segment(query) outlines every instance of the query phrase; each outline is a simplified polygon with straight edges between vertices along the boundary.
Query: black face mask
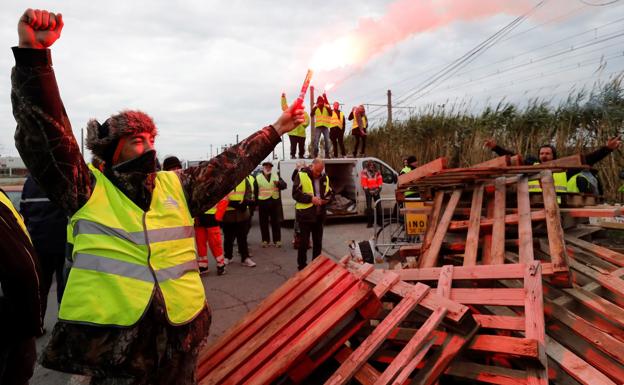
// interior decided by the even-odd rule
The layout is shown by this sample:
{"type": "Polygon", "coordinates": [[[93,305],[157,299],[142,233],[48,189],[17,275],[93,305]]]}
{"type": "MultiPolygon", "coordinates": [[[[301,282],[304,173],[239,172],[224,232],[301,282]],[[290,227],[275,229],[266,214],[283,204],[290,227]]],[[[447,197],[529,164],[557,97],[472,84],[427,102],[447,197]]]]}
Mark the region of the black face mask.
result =
{"type": "Polygon", "coordinates": [[[153,173],[157,171],[156,152],[154,149],[150,149],[139,156],[135,158],[129,160],[118,164],[112,167],[112,170],[118,173],[133,173],[148,174],[153,173]]]}

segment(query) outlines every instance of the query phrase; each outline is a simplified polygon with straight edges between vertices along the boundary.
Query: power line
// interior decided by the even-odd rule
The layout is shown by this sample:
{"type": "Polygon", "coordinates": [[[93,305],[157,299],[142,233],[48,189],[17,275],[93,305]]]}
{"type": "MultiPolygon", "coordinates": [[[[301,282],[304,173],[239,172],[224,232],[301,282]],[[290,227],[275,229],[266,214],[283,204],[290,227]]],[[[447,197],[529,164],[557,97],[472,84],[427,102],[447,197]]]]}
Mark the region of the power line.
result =
{"type": "Polygon", "coordinates": [[[585,0],[577,0],[580,2],[586,5],[591,6],[607,6],[615,3],[619,1],[620,0],[614,0],[603,3],[591,3],[585,0]]]}

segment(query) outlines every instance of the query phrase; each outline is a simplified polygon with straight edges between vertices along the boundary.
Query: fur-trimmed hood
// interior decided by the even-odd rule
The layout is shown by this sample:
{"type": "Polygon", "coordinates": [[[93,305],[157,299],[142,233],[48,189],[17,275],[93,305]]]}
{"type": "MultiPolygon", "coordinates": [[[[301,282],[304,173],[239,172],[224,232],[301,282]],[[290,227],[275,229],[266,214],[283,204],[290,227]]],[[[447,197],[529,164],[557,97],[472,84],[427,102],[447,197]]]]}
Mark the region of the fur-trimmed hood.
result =
{"type": "Polygon", "coordinates": [[[138,133],[147,132],[157,135],[157,129],[151,117],[142,111],[134,110],[125,110],[110,117],[102,125],[96,119],[91,119],[87,124],[87,133],[86,146],[96,156],[106,161],[110,161],[118,142],[121,137],[138,133]]]}

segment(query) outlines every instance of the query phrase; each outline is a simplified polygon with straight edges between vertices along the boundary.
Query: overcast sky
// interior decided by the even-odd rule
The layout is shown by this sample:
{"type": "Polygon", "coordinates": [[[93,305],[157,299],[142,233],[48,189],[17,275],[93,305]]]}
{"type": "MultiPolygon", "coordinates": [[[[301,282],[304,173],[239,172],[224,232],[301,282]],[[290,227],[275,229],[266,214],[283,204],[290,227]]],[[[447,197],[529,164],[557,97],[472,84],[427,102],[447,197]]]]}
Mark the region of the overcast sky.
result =
{"type": "MultiPolygon", "coordinates": [[[[9,48],[17,43],[16,23],[26,6],[63,12],[65,25],[61,39],[52,47],[55,70],[63,99],[77,137],[89,118],[103,119],[125,108],[140,109],[152,115],[161,131],[156,146],[160,156],[173,153],[184,159],[205,159],[222,145],[232,143],[275,121],[281,112],[278,98],[283,90],[293,101],[317,48],[329,43],[359,41],[351,62],[343,62],[337,55],[327,61],[347,65],[334,71],[317,71],[312,83],[320,90],[328,83],[336,83],[328,98],[345,103],[346,110],[359,103],[385,104],[387,89],[392,89],[394,101],[407,108],[395,110],[395,118],[402,119],[426,105],[446,105],[468,103],[474,111],[503,99],[520,103],[537,96],[555,102],[573,88],[589,85],[624,71],[624,5],[622,1],[606,6],[589,6],[611,2],[606,0],[549,0],[493,46],[447,78],[406,99],[445,66],[465,54],[539,2],[530,0],[498,0],[488,9],[485,0],[424,0],[312,2],[268,1],[120,1],[42,1],[4,0],[0,1],[0,45],[6,48],[0,58],[0,85],[4,97],[0,99],[0,155],[16,155],[13,139],[15,125],[10,106],[10,70],[15,62],[9,48]]],[[[374,124],[385,120],[385,108],[367,107],[374,124]]]]}

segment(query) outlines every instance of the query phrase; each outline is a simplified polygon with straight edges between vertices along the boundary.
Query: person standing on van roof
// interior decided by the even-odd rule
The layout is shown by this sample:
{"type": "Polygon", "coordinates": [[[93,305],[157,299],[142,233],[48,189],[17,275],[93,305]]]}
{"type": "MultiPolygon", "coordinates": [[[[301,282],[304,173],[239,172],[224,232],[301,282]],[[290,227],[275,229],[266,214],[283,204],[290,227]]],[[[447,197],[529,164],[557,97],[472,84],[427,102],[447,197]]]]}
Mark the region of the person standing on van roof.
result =
{"type": "Polygon", "coordinates": [[[262,163],[263,171],[256,176],[256,191],[255,195],[259,211],[259,219],[262,241],[262,247],[265,248],[271,244],[271,239],[269,231],[269,222],[271,225],[273,244],[276,247],[282,247],[281,236],[281,209],[280,190],[284,190],[287,186],[285,181],[275,173],[272,173],[273,165],[270,161],[262,163]]]}
{"type": "Polygon", "coordinates": [[[48,345],[41,356],[41,365],[51,369],[92,376],[91,383],[195,384],[198,352],[208,334],[211,316],[197,267],[194,239],[192,234],[193,218],[212,207],[241,181],[263,159],[271,153],[281,136],[303,122],[303,112],[294,108],[284,112],[272,126],[267,126],[203,165],[175,171],[156,172],[156,152],[153,144],[158,131],[152,117],[140,111],[125,110],[100,123],[94,119],[87,124],[87,147],[104,162],[103,172],[85,164],[60,96],[48,48],[59,38],[63,27],[62,16],[46,11],[27,9],[18,22],[19,47],[13,48],[16,64],[12,72],[11,102],[17,125],[15,135],[16,147],[34,178],[52,201],[56,202],[71,217],[70,224],[73,229],[73,264],[62,300],[58,317],[48,345]]]}
{"type": "MultiPolygon", "coordinates": [[[[360,174],[360,181],[366,197],[366,206],[367,228],[373,227],[374,218],[373,203],[380,199],[380,194],[383,184],[381,173],[377,169],[375,163],[372,161],[366,161],[364,167],[360,174]]],[[[377,205],[378,223],[380,222],[381,216],[381,212],[377,205]]]]}
{"type": "Polygon", "coordinates": [[[332,144],[333,150],[333,154],[334,158],[338,158],[338,146],[340,146],[342,157],[346,157],[346,152],[344,144],[345,120],[345,115],[340,109],[340,104],[336,100],[333,104],[333,109],[331,112],[331,118],[330,137],[332,144]]]}
{"type": "Polygon", "coordinates": [[[300,230],[300,239],[297,259],[299,271],[307,266],[307,241],[312,235],[312,258],[316,258],[321,254],[322,248],[323,228],[326,215],[326,205],[333,199],[333,191],[330,186],[329,178],[324,172],[324,161],[316,157],[309,168],[303,168],[296,174],[292,190],[292,196],[295,201],[296,217],[300,230]]]}
{"type": "Polygon", "coordinates": [[[360,156],[365,157],[366,141],[368,123],[365,109],[363,105],[358,106],[353,108],[347,120],[353,121],[351,133],[355,138],[356,141],[353,152],[353,156],[354,158],[358,156],[358,150],[360,143],[362,144],[360,156]]]}
{"type": "MultiPolygon", "coordinates": [[[[290,141],[290,155],[291,159],[296,159],[296,154],[298,148],[299,159],[304,159],[305,152],[306,130],[310,122],[310,117],[308,113],[304,109],[304,122],[288,133],[290,141]]],[[[281,98],[281,106],[283,111],[285,111],[289,108],[287,102],[285,93],[282,93],[281,98]]]]}
{"type": "Polygon", "coordinates": [[[43,335],[44,305],[46,295],[40,263],[23,220],[4,191],[0,188],[0,233],[2,237],[0,244],[0,384],[18,385],[27,384],[33,374],[36,358],[36,347],[35,338],[43,335]]]}
{"type": "Polygon", "coordinates": [[[56,278],[56,293],[57,303],[60,305],[65,285],[64,270],[66,247],[68,218],[61,208],[47,197],[29,173],[23,187],[20,204],[20,210],[41,264],[42,271],[41,282],[44,291],[43,306],[44,316],[47,306],[47,299],[54,275],[56,278]]]}
{"type": "Polygon", "coordinates": [[[329,128],[331,125],[331,110],[326,96],[324,93],[322,96],[318,96],[316,104],[311,111],[311,115],[314,117],[315,125],[313,136],[313,157],[316,158],[319,156],[319,148],[320,136],[323,135],[324,140],[325,158],[330,158],[329,143],[330,143],[329,134],[329,128]]]}

